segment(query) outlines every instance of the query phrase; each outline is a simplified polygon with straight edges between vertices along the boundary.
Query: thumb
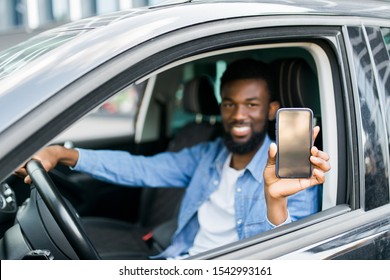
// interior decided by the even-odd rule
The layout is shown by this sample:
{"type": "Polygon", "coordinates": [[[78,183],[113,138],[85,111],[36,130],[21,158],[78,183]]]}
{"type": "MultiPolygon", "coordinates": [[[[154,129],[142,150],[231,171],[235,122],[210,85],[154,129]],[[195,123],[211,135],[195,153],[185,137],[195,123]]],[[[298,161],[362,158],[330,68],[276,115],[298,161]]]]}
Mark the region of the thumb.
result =
{"type": "Polygon", "coordinates": [[[269,149],[268,154],[268,158],[267,165],[275,165],[276,163],[276,159],[277,147],[275,143],[271,143],[269,149]]]}
{"type": "Polygon", "coordinates": [[[265,185],[269,185],[273,183],[277,180],[275,172],[276,166],[276,159],[277,147],[275,143],[271,143],[268,152],[268,157],[266,166],[264,170],[263,174],[265,185]]]}

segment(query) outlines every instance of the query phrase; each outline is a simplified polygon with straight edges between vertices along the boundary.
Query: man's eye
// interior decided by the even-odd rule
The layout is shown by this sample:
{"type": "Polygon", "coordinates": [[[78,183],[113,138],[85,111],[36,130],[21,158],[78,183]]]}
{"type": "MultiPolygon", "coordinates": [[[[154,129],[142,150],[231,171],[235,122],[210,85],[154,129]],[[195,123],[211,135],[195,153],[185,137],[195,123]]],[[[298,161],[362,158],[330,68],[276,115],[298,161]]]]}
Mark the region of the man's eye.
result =
{"type": "Polygon", "coordinates": [[[255,103],[249,103],[248,102],[247,107],[252,108],[252,107],[256,107],[259,105],[255,103]]]}
{"type": "Polygon", "coordinates": [[[234,105],[231,103],[223,103],[223,107],[226,108],[232,108],[234,105]]]}

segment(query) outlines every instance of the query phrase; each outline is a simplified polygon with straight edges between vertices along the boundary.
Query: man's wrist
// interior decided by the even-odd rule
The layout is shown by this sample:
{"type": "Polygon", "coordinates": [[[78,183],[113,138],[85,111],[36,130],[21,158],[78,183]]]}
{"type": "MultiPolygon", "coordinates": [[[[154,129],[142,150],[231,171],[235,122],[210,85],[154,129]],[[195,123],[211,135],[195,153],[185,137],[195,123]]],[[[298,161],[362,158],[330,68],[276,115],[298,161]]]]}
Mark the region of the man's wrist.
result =
{"type": "Polygon", "coordinates": [[[57,154],[58,162],[62,164],[67,166],[74,167],[76,164],[78,160],[78,151],[75,149],[69,149],[62,146],[57,146],[57,154]]]}
{"type": "Polygon", "coordinates": [[[270,222],[274,225],[279,225],[286,221],[288,217],[287,200],[287,198],[272,198],[268,197],[267,199],[266,197],[267,207],[267,217],[269,221],[270,222]]]}

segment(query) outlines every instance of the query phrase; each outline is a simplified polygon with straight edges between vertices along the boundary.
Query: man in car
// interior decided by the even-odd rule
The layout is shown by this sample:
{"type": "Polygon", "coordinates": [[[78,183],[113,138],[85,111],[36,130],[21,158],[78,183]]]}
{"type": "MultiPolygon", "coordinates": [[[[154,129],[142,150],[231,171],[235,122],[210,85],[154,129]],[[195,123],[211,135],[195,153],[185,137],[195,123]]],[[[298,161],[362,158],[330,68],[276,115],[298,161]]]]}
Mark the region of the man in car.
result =
{"type": "MultiPolygon", "coordinates": [[[[126,186],[160,187],[165,186],[186,186],[187,190],[183,199],[178,219],[178,227],[172,239],[171,244],[159,257],[166,258],[194,255],[203,251],[252,236],[317,212],[320,204],[319,197],[320,186],[325,180],[325,173],[330,170],[329,158],[328,154],[312,146],[310,160],[313,166],[312,177],[307,179],[281,179],[275,176],[275,159],[277,148],[267,134],[268,122],[274,119],[276,112],[280,106],[274,97],[272,77],[271,71],[266,64],[254,60],[246,59],[230,64],[221,79],[221,115],[225,133],[223,137],[211,142],[202,143],[175,153],[167,152],[148,157],[132,155],[123,151],[100,151],[80,149],[70,149],[60,146],[48,146],[33,157],[40,160],[46,170],[52,170],[58,163],[72,167],[75,170],[87,173],[99,179],[126,186]]],[[[26,171],[22,168],[16,172],[21,176],[26,176],[26,171]]],[[[314,127],[314,138],[319,134],[319,127],[314,127]]],[[[28,175],[24,181],[30,182],[28,175]]]]}

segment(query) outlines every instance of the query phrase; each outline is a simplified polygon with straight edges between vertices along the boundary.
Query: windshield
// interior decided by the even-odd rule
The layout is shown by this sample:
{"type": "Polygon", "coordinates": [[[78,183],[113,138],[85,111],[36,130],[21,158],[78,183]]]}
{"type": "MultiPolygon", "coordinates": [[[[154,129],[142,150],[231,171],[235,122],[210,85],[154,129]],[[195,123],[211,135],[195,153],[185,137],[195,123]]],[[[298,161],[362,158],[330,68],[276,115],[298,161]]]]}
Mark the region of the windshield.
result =
{"type": "Polygon", "coordinates": [[[0,80],[20,69],[32,61],[38,58],[44,54],[56,48],[86,32],[101,27],[147,12],[147,9],[131,9],[131,10],[115,12],[99,16],[82,19],[77,21],[71,22],[56,29],[42,33],[15,46],[0,52],[0,80]]]}
{"type": "Polygon", "coordinates": [[[41,34],[15,46],[1,52],[0,53],[0,79],[4,78],[25,66],[25,65],[41,56],[46,53],[58,47],[74,38],[79,35],[89,30],[87,29],[85,30],[77,30],[69,31],[69,30],[57,33],[47,32],[41,34]]]}

